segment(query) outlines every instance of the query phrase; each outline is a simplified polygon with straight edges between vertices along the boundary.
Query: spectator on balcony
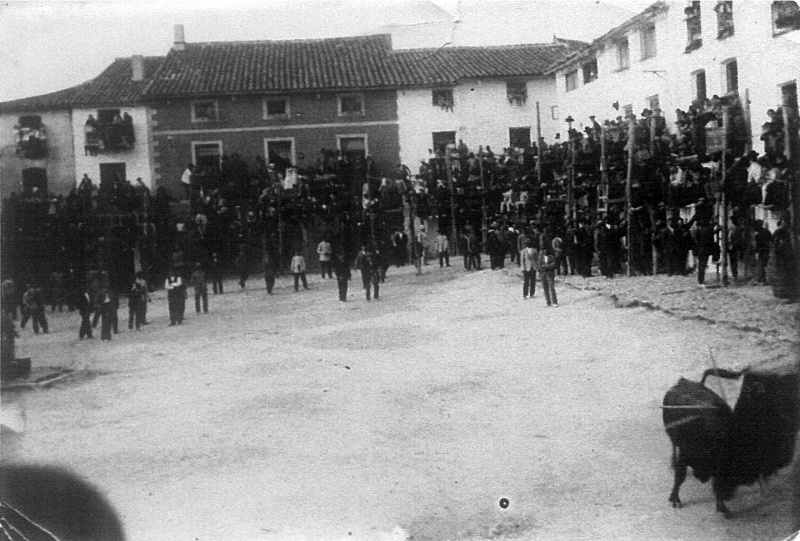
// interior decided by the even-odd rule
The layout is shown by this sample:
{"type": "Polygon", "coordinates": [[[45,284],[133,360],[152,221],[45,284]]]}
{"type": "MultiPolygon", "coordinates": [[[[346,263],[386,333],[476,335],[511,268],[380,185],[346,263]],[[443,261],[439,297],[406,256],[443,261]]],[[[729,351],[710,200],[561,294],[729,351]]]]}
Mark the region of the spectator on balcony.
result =
{"type": "Polygon", "coordinates": [[[85,144],[85,153],[93,156],[96,155],[101,143],[100,134],[100,127],[98,121],[90,114],[84,126],[85,144]]]}
{"type": "Polygon", "coordinates": [[[133,120],[131,116],[128,112],[125,112],[121,119],[121,135],[123,144],[128,147],[132,147],[135,142],[135,137],[134,133],[133,120]]]}

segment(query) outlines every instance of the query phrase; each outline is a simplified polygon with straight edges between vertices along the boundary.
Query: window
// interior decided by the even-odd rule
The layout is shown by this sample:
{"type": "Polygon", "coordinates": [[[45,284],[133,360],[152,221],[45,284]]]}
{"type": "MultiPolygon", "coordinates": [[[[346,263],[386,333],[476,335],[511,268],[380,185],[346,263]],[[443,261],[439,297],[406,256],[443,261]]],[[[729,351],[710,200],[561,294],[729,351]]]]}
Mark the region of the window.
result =
{"type": "Polygon", "coordinates": [[[220,166],[222,154],[222,142],[192,142],[193,161],[197,173],[201,173],[208,172],[215,173],[220,170],[220,166]]]}
{"type": "Polygon", "coordinates": [[[16,136],[16,154],[28,159],[39,159],[44,158],[47,152],[47,134],[40,117],[36,115],[27,115],[19,117],[17,126],[15,126],[16,136]]]}
{"type": "Polygon", "coordinates": [[[685,51],[687,53],[691,52],[702,46],[702,34],[701,11],[700,1],[692,1],[689,6],[685,8],[687,32],[687,45],[685,51]]]}
{"type": "Polygon", "coordinates": [[[509,128],[509,146],[512,148],[523,148],[530,147],[531,141],[531,127],[519,127],[515,128],[509,128]]]}
{"type": "Polygon", "coordinates": [[[565,76],[566,91],[568,92],[577,89],[577,70],[567,73],[565,76]]]}
{"type": "Polygon", "coordinates": [[[717,14],[717,39],[722,40],[734,35],[733,10],[733,2],[729,0],[718,1],[715,10],[717,14]]]}
{"type": "Polygon", "coordinates": [[[800,29],[800,8],[796,1],[774,1],[772,4],[772,12],[773,34],[775,36],[798,29],[800,29]]]}
{"type": "Polygon", "coordinates": [[[644,60],[656,56],[657,51],[656,46],[656,30],[655,25],[650,25],[644,28],[643,28],[640,34],[641,48],[641,59],[644,60]]]}
{"type": "Polygon", "coordinates": [[[441,108],[448,111],[452,111],[454,103],[453,96],[453,89],[436,89],[432,91],[432,101],[433,105],[441,108]]]}
{"type": "Polygon", "coordinates": [[[621,70],[628,69],[630,66],[630,55],[629,42],[627,38],[623,39],[616,43],[617,61],[618,69],[621,70]]]}
{"type": "Polygon", "coordinates": [[[694,81],[695,85],[695,95],[696,99],[703,101],[707,100],[706,77],[705,70],[701,70],[694,73],[693,74],[694,81]]]}
{"type": "Polygon", "coordinates": [[[587,84],[597,79],[598,75],[597,60],[595,59],[583,64],[582,68],[583,74],[583,83],[587,84]]]}
{"type": "Polygon", "coordinates": [[[212,100],[207,101],[200,101],[192,103],[192,122],[205,122],[218,120],[218,109],[217,102],[212,100]]]}
{"type": "Polygon", "coordinates": [[[290,116],[289,103],[287,98],[266,98],[263,102],[263,119],[274,118],[287,118],[290,116]]]}
{"type": "Polygon", "coordinates": [[[444,155],[447,146],[451,144],[455,146],[456,140],[456,131],[441,131],[432,133],[432,140],[433,150],[438,153],[444,155]]]}
{"type": "Polygon", "coordinates": [[[295,164],[295,142],[294,138],[269,138],[265,140],[265,153],[268,163],[275,164],[275,169],[284,174],[287,168],[295,164]]]}
{"type": "Polygon", "coordinates": [[[658,95],[654,95],[647,98],[648,102],[648,108],[652,111],[660,110],[660,100],[658,95]]]}
{"type": "Polygon", "coordinates": [[[507,97],[510,103],[515,103],[518,105],[523,105],[527,99],[527,83],[524,81],[509,81],[506,83],[507,89],[507,97]]]}
{"type": "Polygon", "coordinates": [[[559,110],[558,106],[551,106],[551,116],[552,120],[558,120],[559,118],[559,110]]]}
{"type": "Polygon", "coordinates": [[[28,115],[19,117],[19,128],[24,129],[37,130],[41,128],[42,124],[40,116],[36,115],[28,115]]]}
{"type": "Polygon", "coordinates": [[[725,87],[727,93],[733,93],[738,92],[738,65],[735,58],[724,63],[725,75],[725,87]]]}
{"type": "Polygon", "coordinates": [[[347,158],[350,163],[364,162],[368,153],[368,142],[366,134],[357,134],[355,135],[337,135],[337,142],[338,148],[343,156],[347,158]]]}
{"type": "Polygon", "coordinates": [[[362,116],[365,114],[364,101],[364,96],[361,94],[344,94],[338,96],[338,116],[362,116]]]}

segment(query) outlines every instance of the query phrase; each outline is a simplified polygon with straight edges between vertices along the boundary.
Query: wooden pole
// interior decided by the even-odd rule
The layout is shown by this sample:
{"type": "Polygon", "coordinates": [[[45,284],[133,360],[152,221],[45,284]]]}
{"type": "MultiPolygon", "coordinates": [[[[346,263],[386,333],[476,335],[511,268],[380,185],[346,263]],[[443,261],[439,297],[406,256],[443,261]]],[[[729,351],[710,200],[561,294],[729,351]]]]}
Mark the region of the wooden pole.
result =
{"type": "Polygon", "coordinates": [[[728,207],[725,187],[727,174],[726,170],[727,166],[726,160],[727,156],[728,135],[730,115],[729,106],[724,106],[722,111],[723,117],[723,148],[721,160],[721,176],[720,180],[721,188],[721,197],[722,227],[721,236],[722,280],[723,286],[729,286],[728,267],[728,252],[727,248],[728,230],[728,207]]]}
{"type": "Polygon", "coordinates": [[[446,171],[449,184],[451,215],[452,226],[451,224],[452,235],[452,239],[451,243],[453,248],[453,255],[458,255],[458,239],[456,221],[455,199],[454,194],[454,180],[452,172],[452,159],[451,152],[454,150],[448,145],[445,151],[445,162],[447,171],[446,171]]]}
{"type": "MultiPolygon", "coordinates": [[[[605,198],[604,212],[607,213],[608,207],[608,196],[609,192],[608,179],[606,149],[606,130],[605,126],[601,126],[601,161],[600,165],[601,177],[601,196],[605,198]]],[[[607,216],[603,217],[607,219],[607,216]]]]}
{"type": "Polygon", "coordinates": [[[542,182],[542,159],[543,153],[542,146],[541,123],[539,103],[537,100],[536,104],[537,124],[537,176],[538,186],[540,189],[542,182]]]}
{"type": "Polygon", "coordinates": [[[632,275],[631,271],[632,243],[631,239],[632,229],[632,204],[631,206],[632,195],[631,191],[632,187],[632,175],[635,141],[635,117],[630,115],[629,120],[628,143],[628,157],[626,187],[626,216],[627,224],[626,239],[627,257],[626,274],[628,278],[632,275]]]}
{"type": "Polygon", "coordinates": [[[750,106],[749,89],[745,89],[743,104],[743,112],[745,117],[746,137],[746,145],[745,152],[748,153],[752,150],[753,146],[753,140],[751,119],[750,112],[750,106]]]}
{"type": "Polygon", "coordinates": [[[482,243],[484,247],[487,243],[488,229],[488,213],[485,184],[483,162],[483,150],[481,146],[478,153],[482,196],[482,243]]]}

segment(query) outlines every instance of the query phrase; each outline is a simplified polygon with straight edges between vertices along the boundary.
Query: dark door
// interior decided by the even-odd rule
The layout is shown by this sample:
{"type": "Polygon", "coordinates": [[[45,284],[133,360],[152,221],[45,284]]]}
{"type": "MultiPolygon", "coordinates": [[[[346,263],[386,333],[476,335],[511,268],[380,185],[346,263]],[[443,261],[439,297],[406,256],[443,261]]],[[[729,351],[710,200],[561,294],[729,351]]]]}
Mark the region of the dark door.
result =
{"type": "Polygon", "coordinates": [[[40,196],[45,197],[47,193],[47,174],[45,168],[27,168],[22,171],[22,181],[23,195],[29,197],[35,194],[40,196]]]}
{"type": "Polygon", "coordinates": [[[127,180],[126,173],[126,164],[124,163],[106,163],[100,164],[100,185],[104,186],[108,184],[113,186],[117,182],[123,182],[127,180]]]}

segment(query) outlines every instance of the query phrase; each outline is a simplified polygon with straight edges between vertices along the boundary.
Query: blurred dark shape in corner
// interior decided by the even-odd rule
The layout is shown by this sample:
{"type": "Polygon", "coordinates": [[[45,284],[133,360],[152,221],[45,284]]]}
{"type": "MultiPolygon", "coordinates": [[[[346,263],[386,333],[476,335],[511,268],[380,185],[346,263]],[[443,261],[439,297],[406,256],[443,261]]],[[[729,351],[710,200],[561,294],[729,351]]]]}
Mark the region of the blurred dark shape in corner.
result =
{"type": "Polygon", "coordinates": [[[121,541],[125,538],[122,525],[114,509],[95,487],[65,469],[46,465],[4,465],[0,471],[0,539],[42,541],[121,541]]]}

